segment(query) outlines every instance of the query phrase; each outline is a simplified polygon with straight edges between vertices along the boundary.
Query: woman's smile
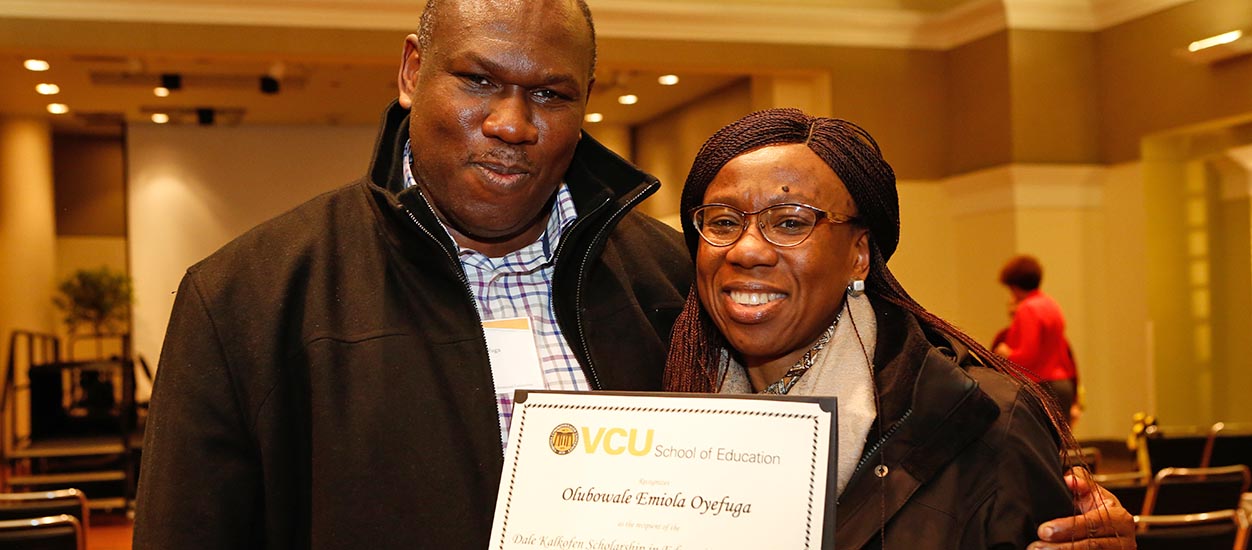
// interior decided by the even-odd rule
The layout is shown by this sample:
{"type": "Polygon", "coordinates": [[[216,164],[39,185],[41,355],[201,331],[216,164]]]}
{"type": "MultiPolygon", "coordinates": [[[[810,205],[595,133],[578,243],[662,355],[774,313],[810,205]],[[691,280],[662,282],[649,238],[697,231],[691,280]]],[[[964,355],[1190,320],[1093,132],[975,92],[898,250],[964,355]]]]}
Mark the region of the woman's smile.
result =
{"type": "Polygon", "coordinates": [[[778,312],[784,307],[789,294],[776,289],[753,283],[726,286],[721,295],[723,300],[726,313],[730,321],[741,324],[759,324],[768,321],[777,316],[778,312]]]}

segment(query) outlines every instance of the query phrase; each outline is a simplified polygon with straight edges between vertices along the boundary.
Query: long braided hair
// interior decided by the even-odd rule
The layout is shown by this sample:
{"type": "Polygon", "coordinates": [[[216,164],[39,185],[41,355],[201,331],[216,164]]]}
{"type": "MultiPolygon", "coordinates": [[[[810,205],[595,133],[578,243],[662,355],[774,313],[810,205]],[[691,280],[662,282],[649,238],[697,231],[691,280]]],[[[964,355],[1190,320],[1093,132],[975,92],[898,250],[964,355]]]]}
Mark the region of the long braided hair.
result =
{"type": "MultiPolygon", "coordinates": [[[[1042,403],[1061,440],[1062,453],[1077,447],[1064,416],[1058,411],[1054,400],[1029,378],[1021,368],[989,350],[957,327],[928,311],[911,297],[889,270],[887,264],[899,242],[899,208],[894,171],[882,157],[879,146],[865,130],[846,120],[810,116],[797,109],[771,109],[751,114],[721,129],[705,142],[698,154],[687,179],[681,197],[681,209],[684,214],[702,203],[706,188],[726,163],[743,154],[771,145],[804,144],[818,155],[839,177],[856,204],[860,223],[869,230],[870,265],[865,284],[865,294],[895,305],[913,314],[921,325],[950,336],[961,343],[984,364],[1017,380],[1042,403]]],[[[663,381],[666,391],[717,392],[722,380],[723,350],[729,350],[725,339],[702,307],[694,284],[674,327],[663,381]]],[[[700,239],[691,219],[684,216],[682,222],[687,246],[694,259],[700,239]]]]}

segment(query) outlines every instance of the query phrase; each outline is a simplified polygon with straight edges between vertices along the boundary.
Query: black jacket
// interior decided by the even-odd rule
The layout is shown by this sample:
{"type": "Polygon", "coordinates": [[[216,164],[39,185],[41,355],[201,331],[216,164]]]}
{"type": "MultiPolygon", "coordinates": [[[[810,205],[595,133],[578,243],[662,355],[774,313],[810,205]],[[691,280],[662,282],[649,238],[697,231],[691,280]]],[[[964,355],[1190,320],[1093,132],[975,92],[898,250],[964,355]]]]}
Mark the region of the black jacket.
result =
{"type": "MultiPolygon", "coordinates": [[[[408,132],[407,112],[393,105],[386,114],[369,175],[358,183],[320,196],[252,230],[188,270],[178,291],[157,374],[146,435],[137,506],[136,549],[363,548],[486,548],[503,460],[492,379],[481,324],[451,241],[416,188],[402,192],[402,151],[408,132]]],[[[579,216],[557,248],[553,287],[556,316],[594,389],[653,390],[659,388],[670,328],[682,306],[693,272],[678,233],[632,209],[660,184],[584,134],[566,176],[579,216]]]]}
{"type": "Polygon", "coordinates": [[[892,549],[1021,549],[1033,540],[1039,523],[1075,513],[1071,494],[1063,481],[1057,438],[1042,404],[1013,379],[984,366],[958,342],[944,334],[922,329],[914,316],[893,305],[875,299],[878,339],[875,350],[875,383],[879,390],[882,430],[871,433],[859,465],[837,505],[836,546],[841,549],[876,548],[886,547],[892,549]]]}

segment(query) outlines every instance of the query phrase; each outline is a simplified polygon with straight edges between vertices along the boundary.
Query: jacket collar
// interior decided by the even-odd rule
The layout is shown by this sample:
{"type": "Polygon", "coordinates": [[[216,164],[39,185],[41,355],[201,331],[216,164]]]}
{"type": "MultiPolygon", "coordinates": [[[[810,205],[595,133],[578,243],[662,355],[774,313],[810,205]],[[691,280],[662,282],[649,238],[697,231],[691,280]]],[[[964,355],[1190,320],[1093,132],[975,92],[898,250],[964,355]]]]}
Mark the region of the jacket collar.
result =
{"type": "MultiPolygon", "coordinates": [[[[659,180],[640,170],[601,144],[584,131],[576,147],[575,154],[565,175],[565,181],[571,192],[579,218],[594,218],[606,204],[616,202],[623,203],[640,194],[652,194],[659,186],[659,180]]],[[[417,188],[405,188],[403,170],[404,146],[409,134],[409,111],[393,100],[384,113],[381,128],[376,141],[373,159],[367,176],[374,193],[383,196],[392,209],[403,218],[412,220],[455,257],[458,248],[441,228],[432,208],[417,188]]],[[[422,144],[414,143],[411,147],[416,151],[422,144]]]]}
{"type": "Polygon", "coordinates": [[[902,411],[883,410],[885,438],[867,444],[861,465],[842,495],[836,510],[836,541],[839,548],[860,548],[873,539],[901,508],[918,488],[925,484],[968,445],[983,435],[999,416],[999,408],[993,400],[978,388],[978,383],[962,368],[979,362],[963,345],[946,335],[923,331],[914,316],[893,305],[877,300],[873,306],[880,312],[876,359],[881,374],[876,382],[880,390],[886,385],[883,380],[897,375],[907,377],[916,372],[910,399],[902,411]],[[880,479],[874,471],[880,463],[888,467],[886,476],[880,479]]]}

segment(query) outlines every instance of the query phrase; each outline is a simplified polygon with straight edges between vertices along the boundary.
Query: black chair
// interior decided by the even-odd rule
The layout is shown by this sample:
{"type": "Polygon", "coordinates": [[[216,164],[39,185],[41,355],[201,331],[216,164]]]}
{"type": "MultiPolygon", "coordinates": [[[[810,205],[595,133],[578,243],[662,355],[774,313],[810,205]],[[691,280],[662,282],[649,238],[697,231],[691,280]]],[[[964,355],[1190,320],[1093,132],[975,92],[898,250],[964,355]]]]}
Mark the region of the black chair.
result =
{"type": "Polygon", "coordinates": [[[1222,422],[1218,422],[1211,426],[1202,461],[1202,467],[1214,467],[1236,465],[1246,465],[1252,467],[1252,429],[1246,426],[1240,427],[1233,427],[1222,422]]]}
{"type": "Polygon", "coordinates": [[[1152,475],[1165,468],[1196,468],[1201,467],[1205,449],[1207,445],[1209,437],[1207,433],[1190,433],[1172,429],[1168,434],[1161,429],[1153,430],[1153,425],[1146,434],[1145,444],[1152,475]]]}
{"type": "Polygon", "coordinates": [[[1141,511],[1146,497],[1146,492],[1151,480],[1145,471],[1138,471],[1098,474],[1093,474],[1092,479],[1113,494],[1127,511],[1133,514],[1141,511]]]}
{"type": "Polygon", "coordinates": [[[1145,502],[1148,484],[1140,481],[1131,480],[1129,481],[1107,482],[1101,480],[1101,476],[1094,476],[1093,478],[1115,496],[1125,509],[1132,514],[1141,511],[1145,502]]]}
{"type": "Polygon", "coordinates": [[[1141,515],[1134,518],[1137,526],[1136,541],[1139,550],[1175,550],[1183,548],[1190,550],[1242,550],[1246,547],[1248,528],[1246,519],[1237,510],[1222,510],[1207,513],[1195,514],[1155,516],[1149,515],[1141,515]]]}
{"type": "Polygon", "coordinates": [[[1190,514],[1238,508],[1243,493],[1247,491],[1252,477],[1247,466],[1240,465],[1215,468],[1166,468],[1157,473],[1148,487],[1142,509],[1143,515],[1167,515],[1190,514]]]}
{"type": "Polygon", "coordinates": [[[66,548],[60,543],[71,530],[80,550],[85,548],[86,530],[89,524],[89,513],[85,493],[76,489],[17,493],[0,493],[0,522],[8,527],[0,530],[0,550],[23,548],[66,548]],[[69,518],[72,522],[57,519],[53,521],[48,518],[69,518]]]}
{"type": "Polygon", "coordinates": [[[24,519],[0,520],[0,550],[86,550],[83,528],[75,517],[65,514],[61,515],[24,519]]]}

